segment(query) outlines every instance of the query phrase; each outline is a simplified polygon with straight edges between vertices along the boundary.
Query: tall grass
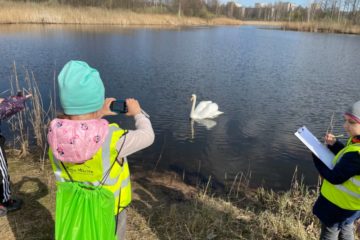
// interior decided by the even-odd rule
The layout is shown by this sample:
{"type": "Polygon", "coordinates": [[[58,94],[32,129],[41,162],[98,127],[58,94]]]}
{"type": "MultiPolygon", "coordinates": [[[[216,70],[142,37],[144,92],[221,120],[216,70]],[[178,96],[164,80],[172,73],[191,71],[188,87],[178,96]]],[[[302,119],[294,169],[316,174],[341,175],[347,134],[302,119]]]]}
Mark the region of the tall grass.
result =
{"type": "MultiPolygon", "coordinates": [[[[28,155],[29,142],[28,137],[29,137],[27,125],[24,123],[26,118],[26,112],[22,111],[16,115],[12,118],[10,119],[11,127],[12,131],[16,131],[19,133],[18,137],[14,138],[14,145],[18,145],[20,146],[20,150],[21,156],[25,156],[28,155]]],[[[11,78],[11,91],[12,95],[14,95],[21,91],[20,86],[17,70],[15,62],[13,64],[13,75],[11,78]]]]}
{"type": "Polygon", "coordinates": [[[245,190],[246,191],[249,187],[251,177],[251,173],[249,170],[248,172],[244,174],[245,173],[241,172],[237,174],[236,175],[228,191],[228,192],[227,196],[229,200],[232,198],[239,198],[239,194],[243,191],[245,190]]]}
{"type": "Polygon", "coordinates": [[[132,11],[119,9],[114,10],[95,7],[73,7],[65,5],[61,5],[54,3],[25,3],[9,2],[2,0],[0,0],[0,24],[20,23],[25,24],[101,24],[120,25],[124,26],[135,25],[157,26],[161,25],[172,26],[180,26],[230,24],[240,24],[239,20],[223,18],[210,20],[193,17],[179,17],[169,14],[160,14],[154,13],[150,14],[142,13],[136,13],[132,11]]]}
{"type": "Polygon", "coordinates": [[[13,75],[10,79],[11,93],[13,95],[20,91],[25,95],[31,93],[32,97],[25,102],[27,106],[24,111],[22,111],[10,119],[11,130],[18,133],[16,138],[14,140],[14,147],[19,149],[21,157],[29,154],[30,150],[30,146],[35,147],[43,153],[41,158],[42,166],[44,166],[47,144],[46,140],[47,126],[49,122],[55,115],[55,108],[53,105],[52,96],[50,93],[50,102],[49,107],[45,112],[41,93],[37,82],[34,73],[23,67],[24,77],[22,82],[26,85],[22,88],[20,86],[20,81],[18,75],[16,63],[14,61],[13,66],[13,75]],[[35,142],[31,146],[30,142],[35,142]]]}
{"type": "MultiPolygon", "coordinates": [[[[249,180],[245,178],[245,175],[238,174],[237,178],[227,194],[216,194],[211,192],[211,179],[190,199],[179,201],[174,201],[168,206],[163,203],[154,204],[151,209],[141,208],[137,208],[139,212],[148,211],[148,220],[148,225],[152,227],[159,239],[220,239],[224,240],[241,239],[254,239],[258,240],[265,239],[297,239],[301,240],[318,239],[320,227],[318,221],[312,213],[312,206],[317,197],[317,193],[316,189],[310,189],[302,184],[302,180],[298,180],[295,172],[291,188],[287,191],[281,192],[276,192],[262,188],[254,189],[249,188],[248,184],[249,180]],[[242,183],[238,180],[242,178],[242,183]]],[[[150,198],[149,202],[151,206],[150,198]]]]}
{"type": "Polygon", "coordinates": [[[314,32],[338,33],[356,34],[360,34],[360,26],[347,23],[342,23],[327,21],[323,21],[321,22],[290,22],[284,23],[281,27],[282,29],[287,30],[303,31],[314,32]]]}
{"type": "Polygon", "coordinates": [[[319,230],[320,229],[319,222],[312,213],[312,206],[317,196],[317,192],[315,189],[311,190],[300,181],[296,180],[296,170],[290,190],[282,193],[276,193],[271,190],[266,192],[262,187],[258,189],[255,196],[256,202],[261,206],[267,207],[260,211],[257,219],[261,232],[262,239],[288,239],[286,238],[295,239],[317,239],[319,230]]]}

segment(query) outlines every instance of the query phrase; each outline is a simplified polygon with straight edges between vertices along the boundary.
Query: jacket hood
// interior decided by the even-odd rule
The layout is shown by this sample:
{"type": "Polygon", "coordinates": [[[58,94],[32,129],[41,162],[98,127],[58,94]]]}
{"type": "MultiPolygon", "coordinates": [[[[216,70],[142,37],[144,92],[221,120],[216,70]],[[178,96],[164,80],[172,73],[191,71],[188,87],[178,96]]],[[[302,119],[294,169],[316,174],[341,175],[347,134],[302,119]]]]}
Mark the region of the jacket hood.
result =
{"type": "Polygon", "coordinates": [[[59,160],[65,162],[78,163],[82,163],[92,158],[102,145],[106,138],[109,130],[108,126],[108,122],[104,119],[78,120],[58,119],[52,120],[49,127],[47,138],[54,156],[59,160]]]}

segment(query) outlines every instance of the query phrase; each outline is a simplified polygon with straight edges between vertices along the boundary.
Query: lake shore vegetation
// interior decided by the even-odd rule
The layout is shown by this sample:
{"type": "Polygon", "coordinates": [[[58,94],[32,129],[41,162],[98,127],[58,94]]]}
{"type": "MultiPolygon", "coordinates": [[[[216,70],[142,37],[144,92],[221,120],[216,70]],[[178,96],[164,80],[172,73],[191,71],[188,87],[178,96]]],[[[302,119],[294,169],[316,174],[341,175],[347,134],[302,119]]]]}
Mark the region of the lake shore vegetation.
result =
{"type": "Polygon", "coordinates": [[[304,7],[287,2],[279,2],[264,4],[255,4],[255,7],[244,7],[232,1],[222,3],[218,0],[205,1],[197,0],[169,0],[159,1],[131,0],[44,0],[0,0],[0,24],[95,24],[129,26],[199,26],[252,24],[279,27],[284,30],[339,33],[360,34],[360,1],[355,0],[330,2],[326,0],[316,0],[309,5],[304,7]]]}
{"type": "Polygon", "coordinates": [[[280,27],[284,30],[291,30],[298,31],[313,32],[334,33],[358,34],[360,34],[360,25],[356,25],[345,23],[344,23],[320,21],[318,22],[289,22],[283,23],[280,27]]]}
{"type": "MultiPolygon", "coordinates": [[[[136,168],[132,170],[133,201],[128,210],[128,221],[126,237],[130,240],[145,239],[149,240],[162,239],[253,239],[297,239],[301,240],[318,239],[320,227],[318,221],[311,212],[312,205],[317,195],[316,189],[310,189],[295,180],[288,191],[276,192],[262,188],[251,189],[245,184],[236,184],[236,190],[222,194],[216,194],[212,192],[211,183],[195,187],[186,185],[177,174],[166,172],[149,172],[136,168]]],[[[32,151],[25,157],[20,155],[21,151],[9,147],[7,150],[14,195],[24,200],[23,208],[17,212],[9,213],[7,217],[0,218],[0,234],[4,240],[23,239],[49,239],[53,237],[55,213],[55,181],[51,167],[47,159],[43,165],[41,151],[32,151]]]]}
{"type": "Polygon", "coordinates": [[[222,4],[219,0],[204,1],[198,0],[169,0],[159,1],[131,0],[45,0],[0,0],[0,24],[60,24],[95,25],[140,26],[150,27],[177,26],[205,26],[228,25],[257,25],[277,27],[283,30],[335,33],[360,34],[360,1],[355,0],[343,1],[336,1],[330,4],[328,0],[317,0],[305,7],[286,2],[280,2],[264,4],[255,4],[255,7],[244,7],[231,1],[222,4]]]}
{"type": "MultiPolygon", "coordinates": [[[[107,7],[107,5],[99,5],[97,4],[80,6],[80,4],[63,4],[56,1],[23,2],[19,1],[10,1],[0,0],[0,24],[88,24],[92,24],[128,26],[200,26],[223,25],[238,25],[242,22],[237,19],[228,18],[224,16],[215,16],[207,12],[202,15],[199,13],[187,15],[174,13],[168,7],[158,7],[148,6],[128,8],[116,7],[107,7]]],[[[107,1],[98,1],[105,3],[107,1]]]]}

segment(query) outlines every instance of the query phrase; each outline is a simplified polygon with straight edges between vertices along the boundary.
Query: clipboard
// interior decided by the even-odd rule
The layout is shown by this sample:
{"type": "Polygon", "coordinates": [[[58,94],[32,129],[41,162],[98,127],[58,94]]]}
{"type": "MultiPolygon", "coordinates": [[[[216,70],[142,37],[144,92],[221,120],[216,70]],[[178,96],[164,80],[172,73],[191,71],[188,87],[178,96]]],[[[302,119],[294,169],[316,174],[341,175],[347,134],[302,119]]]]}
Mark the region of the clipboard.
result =
{"type": "Polygon", "coordinates": [[[335,156],[331,151],[314,136],[304,125],[303,127],[301,127],[295,132],[295,136],[299,138],[319,159],[330,169],[333,169],[333,165],[332,161],[335,156]]]}

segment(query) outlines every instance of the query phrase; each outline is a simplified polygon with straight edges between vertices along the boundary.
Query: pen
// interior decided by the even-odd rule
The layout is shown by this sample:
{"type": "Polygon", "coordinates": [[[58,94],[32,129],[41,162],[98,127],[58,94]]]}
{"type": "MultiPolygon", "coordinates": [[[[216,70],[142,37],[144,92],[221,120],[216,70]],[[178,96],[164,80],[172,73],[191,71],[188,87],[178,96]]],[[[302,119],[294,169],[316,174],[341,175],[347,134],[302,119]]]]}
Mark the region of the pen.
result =
{"type": "Polygon", "coordinates": [[[142,109],[141,108],[141,113],[147,117],[148,118],[150,118],[150,116],[142,109]]]}

